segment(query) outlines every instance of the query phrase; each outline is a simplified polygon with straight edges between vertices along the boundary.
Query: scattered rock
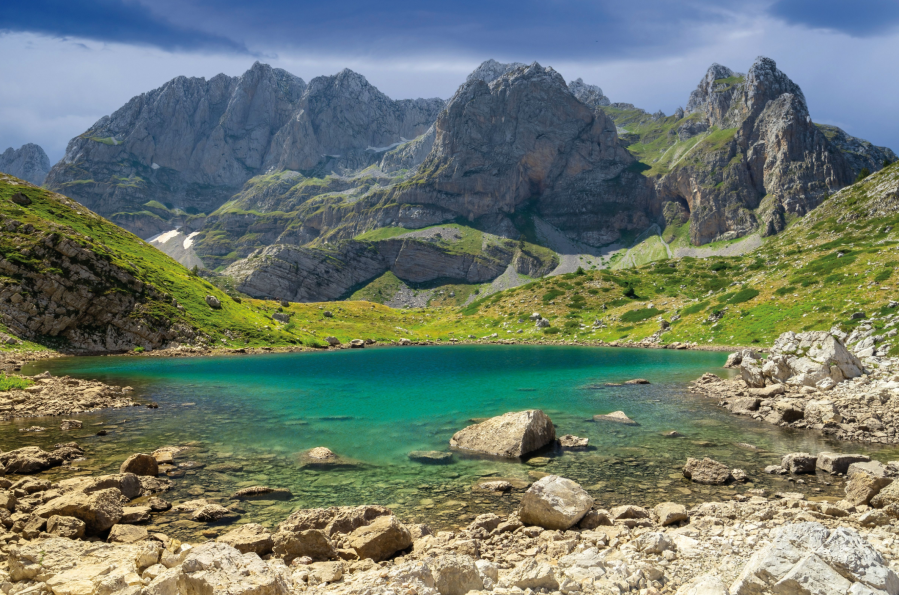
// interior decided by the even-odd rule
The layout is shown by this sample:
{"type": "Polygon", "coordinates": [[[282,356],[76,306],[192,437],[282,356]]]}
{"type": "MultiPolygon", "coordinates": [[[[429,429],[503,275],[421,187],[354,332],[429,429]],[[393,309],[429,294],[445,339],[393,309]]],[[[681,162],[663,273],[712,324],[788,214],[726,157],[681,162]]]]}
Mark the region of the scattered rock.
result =
{"type": "Polygon", "coordinates": [[[132,525],[120,524],[116,524],[111,529],[107,541],[109,543],[118,543],[131,544],[146,540],[149,535],[146,528],[132,525]]]}
{"type": "Polygon", "coordinates": [[[818,454],[816,468],[822,471],[832,474],[847,474],[850,464],[870,461],[870,457],[866,455],[836,453],[830,452],[823,452],[818,454]]]}
{"type": "Polygon", "coordinates": [[[284,559],[285,563],[289,564],[295,559],[305,557],[319,561],[335,559],[338,555],[331,542],[323,530],[313,529],[309,529],[302,531],[279,531],[272,536],[273,548],[274,555],[284,559]]]}
{"type": "Polygon", "coordinates": [[[360,559],[370,558],[376,562],[386,559],[397,552],[405,549],[412,545],[412,540],[409,530],[392,515],[379,517],[370,524],[354,530],[347,538],[347,543],[356,553],[360,559]]]}
{"type": "Polygon", "coordinates": [[[46,529],[47,533],[59,537],[63,537],[73,539],[79,539],[84,536],[86,528],[86,524],[78,518],[66,516],[55,515],[48,517],[46,529]]]}
{"type": "Polygon", "coordinates": [[[575,449],[585,449],[588,447],[589,439],[567,434],[559,438],[560,447],[574,450],[575,449]]]}
{"type": "Polygon", "coordinates": [[[653,509],[653,514],[660,526],[668,526],[689,519],[686,509],[683,505],[669,502],[657,504],[653,509]]]}
{"type": "Polygon", "coordinates": [[[792,474],[814,474],[817,466],[817,456],[813,456],[808,453],[803,453],[798,452],[785,455],[782,459],[781,466],[792,474]]]}
{"type": "Polygon", "coordinates": [[[550,475],[541,479],[533,484],[527,491],[521,501],[518,515],[522,522],[528,525],[534,525],[549,529],[566,530],[579,522],[593,506],[593,500],[583,488],[571,480],[554,475],[550,475]]]}
{"type": "Polygon", "coordinates": [[[205,301],[210,308],[218,310],[222,308],[222,305],[219,299],[212,295],[206,295],[205,301]]]}
{"type": "Polygon", "coordinates": [[[154,477],[159,474],[158,464],[155,458],[151,455],[140,453],[132,455],[125,460],[120,467],[119,473],[132,473],[139,476],[149,476],[154,477]]]}
{"type": "Polygon", "coordinates": [[[220,505],[209,503],[211,504],[206,504],[196,509],[191,516],[191,520],[208,523],[209,522],[214,522],[232,514],[228,509],[220,505]]]}
{"type": "Polygon", "coordinates": [[[693,458],[688,459],[683,471],[685,477],[696,483],[710,485],[721,485],[727,483],[731,478],[731,473],[727,466],[707,457],[701,460],[693,458]]]}

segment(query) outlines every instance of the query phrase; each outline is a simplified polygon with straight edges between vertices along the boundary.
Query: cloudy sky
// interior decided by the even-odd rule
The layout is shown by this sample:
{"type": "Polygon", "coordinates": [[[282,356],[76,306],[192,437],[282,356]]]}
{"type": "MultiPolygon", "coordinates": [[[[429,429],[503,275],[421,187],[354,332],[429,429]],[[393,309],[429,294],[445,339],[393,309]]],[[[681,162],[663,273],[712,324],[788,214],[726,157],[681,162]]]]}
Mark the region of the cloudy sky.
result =
{"type": "Polygon", "coordinates": [[[450,96],[470,71],[486,58],[551,65],[569,80],[579,77],[602,88],[611,99],[670,114],[683,103],[713,61],[745,73],[757,55],[770,56],[804,91],[814,120],[843,127],[850,133],[899,151],[899,0],[478,0],[423,2],[419,0],[336,0],[329,2],[296,0],[5,0],[0,22],[0,150],[33,141],[43,146],[54,163],[62,157],[68,140],[136,95],[179,75],[210,77],[221,72],[238,76],[257,60],[281,67],[307,80],[351,67],[393,98],[450,96]]]}

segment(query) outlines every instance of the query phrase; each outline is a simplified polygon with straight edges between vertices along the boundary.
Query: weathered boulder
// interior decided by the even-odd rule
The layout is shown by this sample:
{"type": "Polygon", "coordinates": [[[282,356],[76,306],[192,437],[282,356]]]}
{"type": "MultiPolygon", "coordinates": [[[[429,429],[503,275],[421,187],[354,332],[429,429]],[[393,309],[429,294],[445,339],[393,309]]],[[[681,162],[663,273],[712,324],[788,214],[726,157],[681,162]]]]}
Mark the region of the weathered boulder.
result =
{"type": "Polygon", "coordinates": [[[290,591],[289,585],[282,574],[272,569],[257,555],[252,553],[242,554],[234,548],[224,543],[209,542],[193,548],[188,552],[181,566],[181,571],[177,576],[177,590],[172,593],[207,594],[223,592],[238,595],[288,595],[290,591]],[[227,585],[226,590],[221,589],[223,585],[227,585]]]}
{"type": "Polygon", "coordinates": [[[591,530],[601,526],[608,526],[613,525],[609,511],[600,509],[599,511],[594,509],[587,512],[577,525],[581,530],[591,530]]]}
{"type": "Polygon", "coordinates": [[[678,588],[675,595],[729,595],[726,585],[718,575],[712,574],[705,574],[692,579],[678,588]]]}
{"type": "Polygon", "coordinates": [[[895,473],[889,468],[876,460],[867,462],[855,463],[850,464],[847,473],[849,480],[845,488],[846,501],[854,505],[867,505],[879,492],[893,481],[895,473]]]}
{"type": "Polygon", "coordinates": [[[45,518],[53,516],[64,516],[75,517],[85,522],[87,534],[96,534],[107,530],[120,521],[123,514],[123,508],[121,502],[121,492],[114,488],[109,488],[96,491],[90,494],[75,492],[64,494],[41,505],[34,510],[34,514],[45,518]]]}
{"type": "Polygon", "coordinates": [[[607,414],[593,415],[593,421],[608,421],[618,423],[625,425],[638,426],[638,423],[630,418],[622,411],[617,411],[607,414]]]}
{"type": "Polygon", "coordinates": [[[653,513],[657,521],[660,526],[666,526],[690,519],[685,506],[679,504],[668,502],[657,504],[653,509],[653,513]]]}
{"type": "Polygon", "coordinates": [[[435,586],[440,595],[464,595],[471,591],[480,591],[484,589],[484,582],[472,557],[461,555],[443,555],[427,562],[434,580],[435,586]]]}
{"type": "Polygon", "coordinates": [[[541,410],[528,410],[519,412],[508,413],[468,427],[455,433],[450,441],[450,446],[461,451],[484,454],[507,458],[517,458],[547,445],[555,439],[555,429],[551,420],[541,410]]]}
{"type": "Polygon", "coordinates": [[[62,480],[56,485],[61,492],[68,492],[72,491],[87,494],[93,493],[100,490],[113,488],[118,490],[129,500],[139,497],[143,490],[141,478],[131,473],[98,476],[94,477],[76,477],[62,480]]]}
{"type": "Polygon", "coordinates": [[[51,454],[38,447],[31,446],[21,448],[6,452],[0,453],[0,463],[5,469],[7,474],[29,474],[38,472],[61,464],[63,459],[55,459],[51,454]]]}
{"type": "Polygon", "coordinates": [[[562,448],[571,449],[573,450],[586,449],[589,443],[589,438],[583,438],[568,434],[560,437],[559,439],[559,443],[562,448]]]}
{"type": "Polygon", "coordinates": [[[884,487],[874,496],[870,500],[870,505],[876,508],[883,508],[892,505],[899,505],[899,480],[894,480],[884,487]]]}
{"type": "Polygon", "coordinates": [[[536,525],[547,529],[560,530],[566,530],[578,523],[593,506],[593,498],[574,481],[554,475],[549,475],[532,484],[521,500],[518,514],[522,522],[529,525],[536,525]]]}
{"type": "Polygon", "coordinates": [[[855,463],[871,461],[867,455],[853,454],[847,454],[828,452],[823,452],[818,454],[816,466],[818,470],[833,474],[843,474],[847,473],[850,465],[855,463]]]}
{"type": "Polygon", "coordinates": [[[242,554],[252,552],[262,556],[272,552],[274,545],[272,535],[265,527],[256,523],[246,523],[216,538],[217,542],[224,543],[233,547],[242,554]]]}
{"type": "Polygon", "coordinates": [[[711,485],[720,485],[728,482],[731,478],[731,473],[729,467],[707,457],[701,460],[693,458],[688,459],[683,471],[685,477],[696,483],[711,485]]]}
{"type": "Polygon", "coordinates": [[[134,524],[146,522],[150,520],[151,507],[143,505],[141,506],[129,506],[123,507],[123,515],[119,522],[122,524],[134,524]]]}
{"type": "Polygon", "coordinates": [[[283,531],[296,533],[311,529],[321,530],[328,536],[351,533],[358,528],[370,524],[380,517],[393,515],[392,511],[385,507],[377,505],[351,506],[296,510],[286,519],[279,524],[279,531],[283,531]]]}
{"type": "Polygon", "coordinates": [[[155,458],[148,454],[140,453],[136,453],[127,458],[120,467],[119,473],[123,474],[128,473],[132,473],[139,476],[157,476],[159,473],[158,464],[155,458]]]}
{"type": "Polygon", "coordinates": [[[792,474],[814,474],[817,463],[817,456],[813,456],[808,453],[801,453],[798,452],[785,455],[782,459],[781,466],[792,474]]]}
{"type": "Polygon", "coordinates": [[[228,509],[220,505],[211,503],[198,507],[191,516],[192,520],[200,522],[214,522],[232,514],[228,509]]]}
{"type": "Polygon", "coordinates": [[[349,463],[326,447],[316,447],[302,453],[301,452],[300,459],[303,466],[315,468],[325,468],[343,466],[349,463]]]}
{"type": "Polygon", "coordinates": [[[272,488],[265,486],[252,486],[238,490],[230,498],[240,500],[278,500],[289,499],[292,495],[290,490],[282,488],[272,488]]]}
{"type": "Polygon", "coordinates": [[[770,544],[755,552],[730,588],[731,595],[754,595],[765,592],[782,593],[869,593],[871,589],[896,595],[899,591],[899,576],[887,566],[882,556],[862,537],[852,529],[841,527],[831,531],[817,523],[796,523],[779,528],[770,544]]]}
{"type": "Polygon", "coordinates": [[[65,516],[54,515],[48,518],[46,530],[49,534],[60,537],[64,537],[74,539],[78,539],[84,536],[86,528],[86,524],[78,518],[65,516]]]}
{"type": "Polygon", "coordinates": [[[806,403],[804,414],[805,420],[810,424],[837,424],[841,423],[843,419],[837,408],[836,404],[832,401],[824,399],[820,400],[811,400],[806,403]]]}
{"type": "Polygon", "coordinates": [[[222,305],[220,300],[216,297],[212,295],[205,295],[205,301],[210,308],[215,309],[221,309],[222,305]]]}
{"type": "Polygon", "coordinates": [[[639,551],[650,554],[661,554],[662,552],[677,549],[671,538],[666,534],[662,532],[649,532],[641,535],[636,541],[636,546],[639,551]]]}
{"type": "Polygon", "coordinates": [[[347,543],[361,559],[369,558],[377,562],[388,558],[397,552],[405,549],[412,545],[412,539],[409,531],[394,515],[378,517],[370,524],[354,530],[347,539],[347,543]]]}
{"type": "Polygon", "coordinates": [[[60,424],[60,430],[65,431],[76,429],[81,429],[83,425],[81,421],[77,420],[62,420],[60,424]]]}
{"type": "Polygon", "coordinates": [[[303,531],[296,532],[280,531],[271,536],[272,550],[276,556],[284,559],[289,564],[294,558],[308,557],[314,560],[330,560],[337,557],[337,553],[332,543],[322,530],[314,529],[308,529],[303,531]]]}
{"type": "Polygon", "coordinates": [[[560,586],[552,566],[544,562],[538,562],[532,557],[528,557],[510,571],[500,574],[499,585],[506,587],[516,587],[520,589],[539,589],[556,590],[560,586]]]}

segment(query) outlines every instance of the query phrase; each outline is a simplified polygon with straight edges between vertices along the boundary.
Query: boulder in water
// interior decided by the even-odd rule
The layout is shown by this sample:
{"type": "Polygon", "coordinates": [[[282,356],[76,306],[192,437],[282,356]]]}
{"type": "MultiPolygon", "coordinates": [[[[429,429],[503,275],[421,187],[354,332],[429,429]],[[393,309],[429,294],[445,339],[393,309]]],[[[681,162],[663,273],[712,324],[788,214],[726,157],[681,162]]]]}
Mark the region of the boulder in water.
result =
{"type": "Polygon", "coordinates": [[[701,460],[693,458],[688,459],[683,471],[685,477],[696,483],[708,485],[719,485],[727,483],[731,478],[731,473],[729,467],[707,457],[701,460]]]}
{"type": "Polygon", "coordinates": [[[609,421],[627,425],[638,426],[638,423],[630,418],[622,411],[616,411],[609,414],[594,415],[593,420],[596,421],[609,421]]]}
{"type": "Polygon", "coordinates": [[[413,461],[425,464],[440,465],[452,463],[453,456],[451,452],[435,451],[413,451],[408,454],[408,458],[413,461]]]}
{"type": "Polygon", "coordinates": [[[468,427],[454,434],[450,441],[450,446],[461,451],[491,455],[506,458],[519,458],[552,442],[555,438],[555,429],[549,417],[540,410],[527,410],[525,411],[508,413],[468,427]]]}

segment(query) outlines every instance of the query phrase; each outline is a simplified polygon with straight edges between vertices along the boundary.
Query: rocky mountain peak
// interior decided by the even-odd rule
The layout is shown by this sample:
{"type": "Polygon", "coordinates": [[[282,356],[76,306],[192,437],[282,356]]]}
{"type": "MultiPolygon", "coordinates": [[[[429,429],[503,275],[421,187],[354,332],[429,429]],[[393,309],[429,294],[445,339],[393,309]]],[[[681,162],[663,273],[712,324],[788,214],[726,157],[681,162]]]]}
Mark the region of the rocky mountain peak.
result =
{"type": "Polygon", "coordinates": [[[744,78],[743,75],[717,63],[713,63],[708,69],[695,90],[691,92],[685,111],[690,114],[699,111],[708,112],[711,104],[712,111],[719,111],[723,103],[725,112],[729,108],[731,93],[727,93],[733,85],[734,79],[744,78]],[[722,97],[722,90],[726,93],[726,97],[722,97]]]}
{"type": "Polygon", "coordinates": [[[471,82],[475,80],[480,80],[489,83],[509,72],[518,68],[526,66],[525,64],[516,62],[510,63],[501,63],[489,58],[481,64],[471,73],[467,77],[466,82],[471,82]]]}
{"type": "Polygon", "coordinates": [[[778,69],[775,60],[761,56],[755,60],[746,77],[746,102],[750,112],[759,113],[765,104],[785,94],[795,95],[805,107],[806,104],[804,94],[798,85],[793,82],[787,75],[778,69]]]}
{"type": "Polygon", "coordinates": [[[584,83],[582,77],[568,83],[569,90],[582,102],[592,107],[607,106],[611,105],[609,98],[604,95],[602,90],[599,86],[584,83]]]}
{"type": "Polygon", "coordinates": [[[43,149],[38,144],[28,143],[16,150],[10,147],[0,155],[0,171],[27,181],[36,185],[42,185],[50,169],[50,161],[43,149]]]}

